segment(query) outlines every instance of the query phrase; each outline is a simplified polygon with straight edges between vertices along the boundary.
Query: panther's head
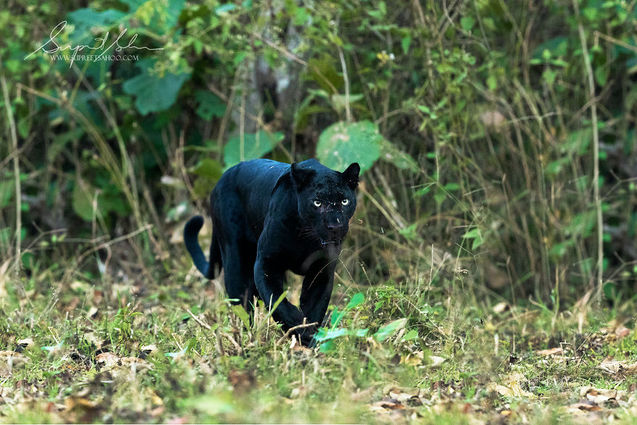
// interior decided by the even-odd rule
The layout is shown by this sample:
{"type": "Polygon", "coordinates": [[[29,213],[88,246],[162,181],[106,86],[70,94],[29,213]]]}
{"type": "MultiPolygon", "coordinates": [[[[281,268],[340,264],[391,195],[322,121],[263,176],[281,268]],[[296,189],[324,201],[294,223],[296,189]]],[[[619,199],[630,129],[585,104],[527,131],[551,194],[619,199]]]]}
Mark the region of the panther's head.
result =
{"type": "Polygon", "coordinates": [[[334,171],[322,165],[315,160],[309,160],[297,163],[291,165],[291,177],[297,192],[298,212],[304,227],[304,231],[310,234],[319,241],[321,246],[328,251],[340,251],[341,243],[348,231],[349,222],[356,208],[356,190],[359,179],[360,168],[358,163],[353,163],[343,172],[334,171]]]}

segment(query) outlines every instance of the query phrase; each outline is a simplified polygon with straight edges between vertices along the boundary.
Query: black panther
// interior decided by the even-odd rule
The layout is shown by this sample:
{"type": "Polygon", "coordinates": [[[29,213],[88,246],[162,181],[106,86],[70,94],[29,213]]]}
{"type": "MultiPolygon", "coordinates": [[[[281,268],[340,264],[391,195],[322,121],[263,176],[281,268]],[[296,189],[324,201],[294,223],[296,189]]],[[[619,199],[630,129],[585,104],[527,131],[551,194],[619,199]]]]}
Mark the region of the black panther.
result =
{"type": "Polygon", "coordinates": [[[323,321],[332,292],[334,272],[342,242],[348,231],[348,225],[356,207],[356,189],[358,184],[360,167],[354,162],[342,173],[328,168],[312,159],[290,165],[268,159],[258,159],[237,164],[223,174],[210,196],[210,212],[213,224],[213,232],[208,263],[199,245],[197,236],[203,224],[203,217],[195,216],[186,223],[184,231],[185,244],[198,270],[207,278],[213,278],[223,267],[226,293],[251,312],[253,296],[257,296],[271,307],[284,292],[285,272],[289,270],[304,277],[300,299],[300,310],[284,298],[273,313],[273,317],[286,330],[305,323],[314,325],[293,330],[304,345],[310,345],[314,334],[323,321]]]}

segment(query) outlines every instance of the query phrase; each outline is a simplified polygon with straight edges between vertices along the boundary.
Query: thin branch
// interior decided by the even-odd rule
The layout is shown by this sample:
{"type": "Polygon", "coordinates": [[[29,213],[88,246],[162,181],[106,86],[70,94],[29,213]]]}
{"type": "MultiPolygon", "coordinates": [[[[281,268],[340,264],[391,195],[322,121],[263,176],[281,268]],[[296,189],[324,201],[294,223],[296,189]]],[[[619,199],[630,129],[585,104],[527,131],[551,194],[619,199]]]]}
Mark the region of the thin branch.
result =
{"type": "Polygon", "coordinates": [[[207,324],[199,319],[192,313],[190,309],[186,309],[187,312],[199,325],[208,330],[211,330],[211,327],[207,324]]]}
{"type": "Polygon", "coordinates": [[[306,328],[318,325],[318,322],[315,322],[311,323],[305,323],[298,325],[295,326],[291,328],[277,341],[277,345],[281,343],[287,338],[296,330],[304,328],[306,328]]]}

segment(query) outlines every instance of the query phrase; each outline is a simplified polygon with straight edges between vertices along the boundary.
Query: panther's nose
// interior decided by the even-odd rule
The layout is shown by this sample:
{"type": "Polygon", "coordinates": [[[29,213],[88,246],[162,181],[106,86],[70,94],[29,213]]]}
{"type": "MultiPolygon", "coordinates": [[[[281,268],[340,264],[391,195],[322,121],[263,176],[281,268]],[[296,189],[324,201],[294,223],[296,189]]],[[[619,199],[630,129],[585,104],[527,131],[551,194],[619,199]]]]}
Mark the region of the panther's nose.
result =
{"type": "Polygon", "coordinates": [[[331,231],[340,230],[343,226],[342,224],[334,223],[328,223],[327,225],[327,229],[331,231]]]}
{"type": "Polygon", "coordinates": [[[331,221],[326,223],[326,227],[328,231],[333,232],[339,231],[343,229],[344,225],[343,221],[339,218],[337,218],[333,221],[331,221]]]}

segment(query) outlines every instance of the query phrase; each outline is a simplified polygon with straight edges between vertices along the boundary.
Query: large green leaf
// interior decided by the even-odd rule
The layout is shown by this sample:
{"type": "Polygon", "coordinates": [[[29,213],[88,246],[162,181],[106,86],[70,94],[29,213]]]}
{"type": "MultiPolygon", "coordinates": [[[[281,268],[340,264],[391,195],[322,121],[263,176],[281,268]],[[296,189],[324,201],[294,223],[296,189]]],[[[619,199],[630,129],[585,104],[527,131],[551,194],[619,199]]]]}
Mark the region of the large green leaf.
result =
{"type": "Polygon", "coordinates": [[[342,171],[350,164],[354,162],[358,162],[363,172],[371,167],[380,156],[382,143],[388,143],[379,132],[376,124],[369,121],[362,121],[353,123],[341,122],[336,123],[329,127],[320,135],[317,147],[317,158],[325,165],[333,169],[342,171]]]}
{"type": "Polygon", "coordinates": [[[178,92],[185,81],[190,77],[190,73],[185,73],[175,74],[166,72],[162,75],[152,71],[156,60],[150,59],[138,61],[137,65],[141,70],[140,75],[128,80],[122,85],[125,92],[136,96],[135,106],[140,113],[144,115],[150,112],[162,111],[173,105],[177,97],[178,92]]]}
{"type": "Polygon", "coordinates": [[[413,172],[418,172],[419,168],[418,164],[411,155],[401,150],[392,143],[386,140],[384,140],[381,146],[381,155],[380,159],[386,162],[390,162],[396,167],[403,170],[407,170],[413,172]]]}
{"type": "MultiPolygon", "coordinates": [[[[90,46],[99,45],[99,42],[95,40],[96,35],[92,33],[94,27],[106,29],[116,23],[124,17],[126,13],[112,9],[108,9],[100,12],[90,8],[84,8],[73,11],[66,16],[69,24],[73,25],[74,28],[72,32],[65,30],[69,35],[69,39],[72,41],[73,45],[86,44],[90,46]]],[[[106,40],[106,46],[111,44],[114,40],[106,40]]],[[[88,54],[85,49],[82,54],[88,54]]],[[[96,37],[102,37],[105,33],[96,37]]],[[[89,54],[95,54],[91,50],[89,54]]],[[[102,54],[101,50],[96,54],[102,54]]]]}
{"type": "Polygon", "coordinates": [[[261,130],[256,133],[244,134],[243,142],[239,136],[232,137],[224,147],[224,160],[227,168],[228,168],[242,161],[259,158],[272,150],[283,138],[283,134],[279,132],[271,133],[261,130]]]}
{"type": "Polygon", "coordinates": [[[403,318],[391,322],[386,325],[382,327],[373,335],[376,340],[381,342],[385,340],[391,336],[397,331],[403,328],[407,322],[407,318],[403,318]]]}
{"type": "Polygon", "coordinates": [[[195,98],[197,101],[198,106],[196,112],[200,117],[206,120],[210,120],[213,116],[218,117],[223,117],[226,110],[226,106],[222,100],[212,92],[204,90],[197,90],[195,93],[195,98]]]}
{"type": "Polygon", "coordinates": [[[84,182],[76,180],[72,194],[72,207],[76,214],[86,221],[92,221],[94,214],[94,210],[93,199],[95,195],[95,188],[84,182]]]}
{"type": "Polygon", "coordinates": [[[7,206],[11,200],[15,191],[15,185],[13,179],[8,179],[0,181],[0,209],[7,206]]]}

